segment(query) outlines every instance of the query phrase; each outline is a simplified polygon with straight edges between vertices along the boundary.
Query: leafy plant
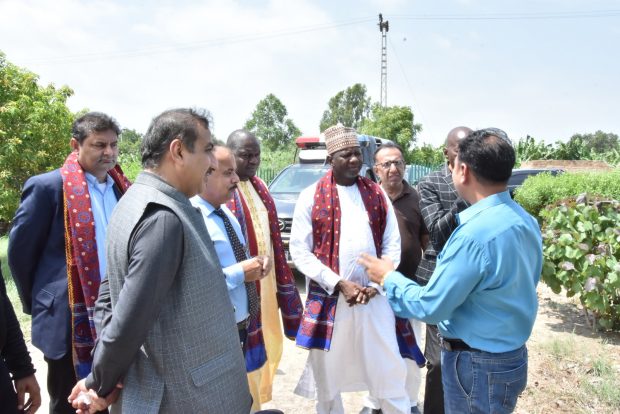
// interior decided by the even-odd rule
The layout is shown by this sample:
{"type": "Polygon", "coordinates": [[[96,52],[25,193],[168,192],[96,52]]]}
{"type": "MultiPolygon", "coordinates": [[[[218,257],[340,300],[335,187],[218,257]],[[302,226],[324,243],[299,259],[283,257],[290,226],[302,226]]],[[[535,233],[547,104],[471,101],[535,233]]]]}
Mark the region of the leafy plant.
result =
{"type": "Polygon", "coordinates": [[[612,200],[576,203],[574,199],[570,199],[555,206],[547,208],[541,213],[544,223],[542,231],[544,242],[544,259],[542,279],[557,294],[564,288],[568,297],[577,296],[587,313],[590,313],[601,328],[620,330],[620,202],[612,200]]]}
{"type": "Polygon", "coordinates": [[[527,178],[521,187],[515,191],[515,200],[521,204],[529,213],[539,218],[539,214],[543,208],[560,200],[586,193],[616,200],[620,200],[620,169],[612,172],[582,173],[565,173],[554,176],[547,174],[541,174],[527,178]]]}

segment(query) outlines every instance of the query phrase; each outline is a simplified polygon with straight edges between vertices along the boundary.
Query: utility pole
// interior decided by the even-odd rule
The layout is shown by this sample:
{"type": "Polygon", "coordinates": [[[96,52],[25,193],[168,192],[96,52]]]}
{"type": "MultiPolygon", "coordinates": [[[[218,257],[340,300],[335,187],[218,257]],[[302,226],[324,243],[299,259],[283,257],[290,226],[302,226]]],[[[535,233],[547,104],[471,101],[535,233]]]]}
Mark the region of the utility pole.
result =
{"type": "Polygon", "coordinates": [[[380,104],[384,109],[387,105],[387,33],[389,30],[389,20],[384,22],[381,12],[379,15],[379,22],[378,26],[381,33],[382,38],[381,57],[381,81],[380,104]]]}

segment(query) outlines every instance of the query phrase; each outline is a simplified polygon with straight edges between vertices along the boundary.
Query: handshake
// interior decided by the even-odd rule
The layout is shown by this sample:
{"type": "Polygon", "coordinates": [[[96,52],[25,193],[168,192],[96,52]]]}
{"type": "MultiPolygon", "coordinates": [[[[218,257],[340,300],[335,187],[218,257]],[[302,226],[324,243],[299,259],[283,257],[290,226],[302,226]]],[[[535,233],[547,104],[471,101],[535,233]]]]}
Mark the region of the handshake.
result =
{"type": "Polygon", "coordinates": [[[93,414],[106,409],[118,399],[122,387],[122,383],[118,383],[113,391],[108,395],[104,397],[99,397],[95,391],[86,387],[85,383],[85,379],[81,379],[74,387],[67,401],[76,409],[76,414],[93,414]]]}

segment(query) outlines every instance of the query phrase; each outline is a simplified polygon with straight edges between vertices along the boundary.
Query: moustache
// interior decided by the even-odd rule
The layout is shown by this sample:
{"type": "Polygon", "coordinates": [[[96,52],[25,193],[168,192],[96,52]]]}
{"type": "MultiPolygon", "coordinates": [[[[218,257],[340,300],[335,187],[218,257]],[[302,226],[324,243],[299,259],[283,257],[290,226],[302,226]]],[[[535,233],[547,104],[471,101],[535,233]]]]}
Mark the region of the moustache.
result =
{"type": "Polygon", "coordinates": [[[236,190],[238,188],[237,185],[233,185],[235,186],[231,186],[229,189],[230,192],[231,190],[231,192],[236,190]]]}

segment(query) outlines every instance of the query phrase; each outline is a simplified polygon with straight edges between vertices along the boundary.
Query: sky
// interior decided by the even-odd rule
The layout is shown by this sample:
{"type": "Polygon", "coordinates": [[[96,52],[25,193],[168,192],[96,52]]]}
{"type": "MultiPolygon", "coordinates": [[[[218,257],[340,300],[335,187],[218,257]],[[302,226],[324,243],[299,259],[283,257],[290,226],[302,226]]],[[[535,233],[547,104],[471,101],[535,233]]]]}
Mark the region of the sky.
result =
{"type": "Polygon", "coordinates": [[[286,105],[290,117],[306,136],[318,135],[320,119],[332,95],[356,83],[364,83],[373,102],[380,100],[381,70],[381,34],[377,25],[379,12],[389,23],[387,58],[387,104],[412,107],[415,122],[423,125],[417,142],[441,145],[449,129],[463,124],[475,129],[492,126],[504,129],[514,141],[529,135],[549,142],[564,141],[576,133],[591,133],[599,130],[620,134],[620,1],[584,0],[422,0],[280,0],[232,1],[0,0],[0,49],[10,61],[39,75],[41,84],[68,85],[75,93],[67,102],[73,112],[84,108],[105,112],[116,118],[122,127],[144,133],[153,117],[169,108],[195,106],[208,109],[213,117],[213,134],[224,140],[230,132],[243,126],[260,100],[272,92],[286,105]]]}

